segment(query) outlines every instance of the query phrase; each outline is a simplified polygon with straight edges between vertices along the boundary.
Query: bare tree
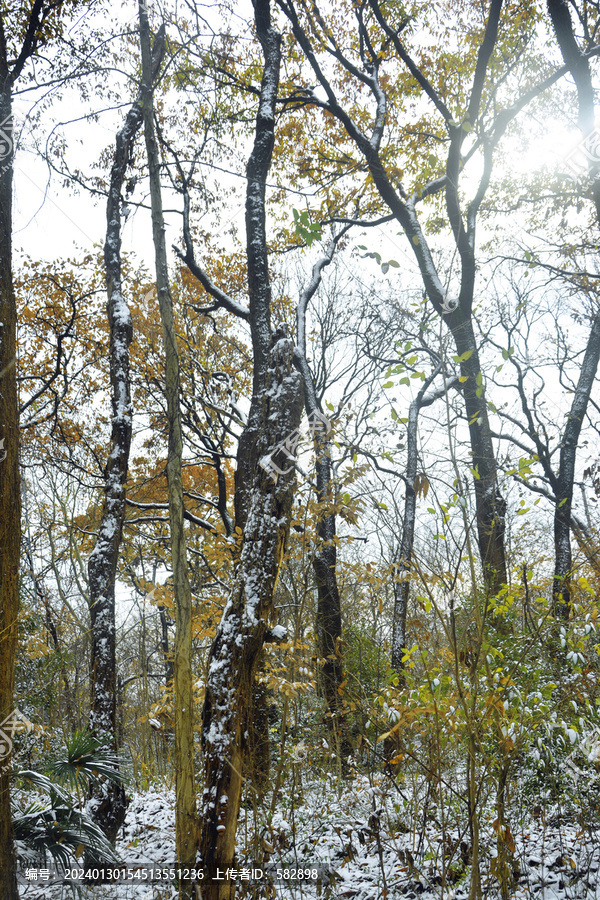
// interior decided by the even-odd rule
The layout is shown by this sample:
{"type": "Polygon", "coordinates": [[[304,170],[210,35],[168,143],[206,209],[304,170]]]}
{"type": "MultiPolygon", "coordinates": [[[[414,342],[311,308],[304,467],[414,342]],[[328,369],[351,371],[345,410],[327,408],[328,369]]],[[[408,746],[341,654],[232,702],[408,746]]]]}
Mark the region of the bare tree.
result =
{"type": "MultiPolygon", "coordinates": [[[[443,86],[436,90],[433,75],[416,64],[403,37],[412,19],[396,9],[384,9],[377,0],[367,0],[353,7],[355,32],[348,41],[336,29],[318,10],[314,17],[296,0],[278,0],[320,91],[299,86],[288,99],[291,105],[320,108],[334,117],[360,154],[380,199],[403,229],[416,260],[427,296],[450,330],[459,356],[472,455],[478,543],[487,595],[494,595],[506,581],[504,529],[505,502],[499,491],[495,456],[473,316],[476,287],[476,222],[491,179],[495,148],[512,120],[528,103],[556,81],[565,70],[553,74],[497,113],[487,98],[497,91],[497,77],[491,65],[497,47],[503,0],[491,1],[477,51],[460,121],[456,121],[448,105],[454,103],[443,86]],[[391,131],[388,119],[392,101],[386,86],[388,62],[394,74],[400,65],[433,113],[431,129],[437,133],[433,146],[443,154],[444,172],[438,177],[426,177],[412,193],[389,164],[398,151],[383,143],[391,131]],[[440,273],[420,216],[419,203],[437,195],[443,201],[460,273],[456,298],[451,301],[443,282],[450,278],[440,273]],[[466,164],[480,152],[483,170],[471,199],[466,203],[460,180],[466,164]],[[341,83],[354,82],[357,97],[368,96],[373,106],[368,118],[364,107],[360,119],[336,85],[334,74],[341,76],[341,83]],[[466,149],[468,134],[475,134],[474,144],[466,149]],[[343,47],[355,46],[356,56],[343,47]]],[[[397,83],[393,74],[387,84],[397,83]]]]}

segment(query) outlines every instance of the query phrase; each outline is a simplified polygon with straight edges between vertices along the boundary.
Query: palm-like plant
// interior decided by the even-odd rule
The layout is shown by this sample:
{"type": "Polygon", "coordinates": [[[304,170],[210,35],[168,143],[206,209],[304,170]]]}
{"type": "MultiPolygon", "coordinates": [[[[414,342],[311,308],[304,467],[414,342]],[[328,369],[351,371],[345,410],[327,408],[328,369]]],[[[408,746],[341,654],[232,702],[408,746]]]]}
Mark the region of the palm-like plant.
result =
{"type": "Polygon", "coordinates": [[[45,773],[28,770],[16,772],[17,789],[14,793],[13,825],[18,854],[22,861],[30,864],[51,857],[58,869],[67,869],[77,859],[83,859],[85,867],[118,861],[114,851],[100,828],[84,810],[84,799],[94,784],[111,782],[122,783],[124,778],[118,768],[118,758],[103,736],[96,736],[88,731],[77,731],[67,743],[66,757],[49,763],[45,773]],[[35,800],[29,799],[32,788],[39,794],[35,800]]]}

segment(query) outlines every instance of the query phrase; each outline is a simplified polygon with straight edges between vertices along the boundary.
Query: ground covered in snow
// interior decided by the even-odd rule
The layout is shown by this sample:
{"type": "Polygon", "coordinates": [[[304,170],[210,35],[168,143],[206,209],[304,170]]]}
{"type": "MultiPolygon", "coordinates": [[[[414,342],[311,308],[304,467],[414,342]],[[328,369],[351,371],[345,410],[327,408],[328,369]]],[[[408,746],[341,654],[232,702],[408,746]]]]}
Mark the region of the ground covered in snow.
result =
{"type": "MultiPolygon", "coordinates": [[[[414,798],[395,787],[390,777],[358,775],[344,782],[330,776],[312,780],[293,771],[288,789],[283,791],[269,825],[267,810],[250,804],[242,813],[238,831],[238,855],[236,875],[239,896],[262,898],[352,898],[360,900],[397,897],[454,900],[468,897],[470,881],[469,838],[465,831],[452,827],[447,811],[433,808],[425,828],[414,834],[406,828],[407,811],[414,798]],[[253,882],[247,872],[262,869],[263,878],[253,882]]],[[[600,897],[600,828],[583,827],[553,806],[526,811],[519,826],[513,821],[516,873],[511,896],[519,900],[531,897],[563,900],[600,897]]],[[[172,867],[175,856],[173,790],[153,790],[133,795],[117,847],[121,864],[133,874],[127,883],[79,887],[80,900],[170,900],[178,895],[174,882],[142,882],[135,872],[172,867]]],[[[28,869],[20,874],[20,894],[27,900],[54,900],[74,896],[70,886],[42,882],[40,873],[28,869]]],[[[482,816],[482,851],[483,897],[499,897],[497,880],[490,874],[496,843],[491,816],[488,821],[482,816]]]]}

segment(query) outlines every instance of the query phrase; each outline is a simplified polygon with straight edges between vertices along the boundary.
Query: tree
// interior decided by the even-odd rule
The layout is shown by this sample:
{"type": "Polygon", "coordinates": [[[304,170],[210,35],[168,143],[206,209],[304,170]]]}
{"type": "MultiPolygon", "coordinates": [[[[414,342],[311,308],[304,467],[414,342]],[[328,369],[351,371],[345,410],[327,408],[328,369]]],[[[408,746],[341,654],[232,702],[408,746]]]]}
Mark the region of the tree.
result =
{"type": "MultiPolygon", "coordinates": [[[[19,597],[18,582],[21,530],[21,509],[19,463],[19,424],[16,363],[16,337],[17,315],[12,266],[12,218],[13,170],[15,154],[12,104],[14,87],[29,62],[53,35],[60,13],[78,0],[34,0],[27,12],[24,7],[9,10],[5,4],[0,5],[0,323],[0,473],[0,660],[0,723],[8,722],[13,711],[14,675],[19,597]]],[[[10,753],[0,766],[0,870],[3,874],[0,883],[0,899],[13,900],[17,897],[16,877],[9,797],[10,753]]]]}
{"type": "Polygon", "coordinates": [[[350,748],[345,717],[341,713],[344,677],[341,647],[342,637],[342,611],[336,569],[337,558],[335,501],[331,459],[332,438],[328,431],[316,390],[314,377],[307,359],[306,338],[306,319],[308,305],[319,287],[323,271],[331,262],[338,243],[351,227],[347,225],[332,238],[325,254],[313,267],[312,277],[301,293],[296,315],[297,345],[294,352],[295,363],[303,378],[305,408],[312,427],[314,440],[317,508],[317,546],[312,557],[318,596],[317,618],[319,654],[323,661],[323,688],[330,718],[330,730],[343,757],[349,756],[350,748]]]}
{"type": "MultiPolygon", "coordinates": [[[[415,256],[426,295],[451,332],[460,361],[464,400],[470,437],[479,552],[487,595],[495,595],[506,581],[504,519],[505,503],[499,491],[496,461],[473,318],[477,265],[476,228],[478,216],[491,179],[495,149],[511,121],[526,105],[560,77],[556,72],[517,96],[509,106],[497,112],[493,102],[505,72],[496,60],[507,45],[519,60],[536,15],[532,6],[526,5],[516,33],[509,30],[510,10],[501,0],[492,0],[487,13],[468,7],[472,30],[470,50],[451,84],[443,75],[454,51],[439,50],[439,76],[424,52],[421,65],[407,46],[416,24],[411,17],[384,10],[377,0],[352,5],[348,18],[356,21],[356,32],[342,35],[315,7],[312,14],[292,0],[278,0],[320,91],[295,86],[287,101],[300,108],[320,108],[340,124],[340,145],[346,136],[358,151],[381,204],[401,226],[415,256]],[[455,300],[444,285],[451,281],[452,273],[441,274],[417,206],[435,198],[442,201],[459,268],[455,300]],[[468,163],[478,155],[483,168],[473,197],[466,203],[460,180],[468,163]],[[402,105],[412,91],[430,103],[434,113],[413,124],[402,105]],[[373,112],[365,109],[364,95],[373,101],[373,112]],[[406,152],[401,164],[402,132],[405,136],[406,152]],[[348,92],[349,81],[356,89],[348,92]]],[[[437,39],[441,39],[446,11],[441,5],[432,10],[437,21],[437,39]]],[[[349,160],[346,151],[339,153],[338,178],[349,160]]],[[[362,201],[367,207],[376,205],[371,191],[362,201]]]]}
{"type": "MultiPolygon", "coordinates": [[[[569,618],[571,600],[570,579],[572,564],[571,539],[571,522],[575,465],[578,441],[600,359],[600,306],[593,317],[587,344],[574,396],[561,443],[559,470],[554,486],[555,500],[554,533],[555,551],[555,566],[553,588],[554,612],[563,618],[569,618]]],[[[563,59],[575,81],[578,100],[578,124],[585,140],[589,140],[595,128],[595,113],[594,92],[589,58],[579,47],[575,38],[569,6],[564,0],[548,0],[548,10],[563,59]]],[[[596,224],[600,226],[600,180],[598,176],[599,160],[592,155],[588,163],[591,198],[596,212],[596,224]]],[[[590,42],[590,34],[585,36],[590,42]]]]}
{"type": "MultiPolygon", "coordinates": [[[[90,726],[96,735],[107,735],[116,750],[117,730],[117,706],[115,608],[115,588],[126,506],[125,485],[127,478],[131,443],[133,410],[131,400],[129,346],[133,336],[131,315],[123,290],[121,258],[121,220],[122,192],[127,169],[137,134],[142,123],[141,90],[129,112],[116,140],[115,156],[111,172],[107,209],[107,229],[104,253],[108,299],[107,310],[110,334],[109,364],[112,395],[112,424],[110,450],[104,472],[104,503],[95,544],[88,562],[89,582],[89,604],[91,620],[91,699],[90,726]]],[[[94,815],[109,839],[114,841],[125,818],[127,804],[122,784],[104,783],[94,799],[94,815]]],[[[161,63],[165,48],[163,27],[155,42],[151,66],[151,78],[155,77],[161,63]]]]}
{"type": "MultiPolygon", "coordinates": [[[[302,406],[301,376],[293,368],[293,347],[285,329],[271,330],[271,290],[266,239],[265,184],[272,156],[280,66],[280,36],[271,21],[270,0],[254,0],[256,32],[264,55],[264,60],[253,148],[247,165],[246,228],[249,306],[247,316],[250,324],[253,354],[253,381],[250,413],[238,446],[235,494],[235,523],[241,546],[232,589],[210,653],[201,735],[205,754],[205,782],[201,812],[200,852],[204,865],[230,868],[234,859],[236,826],[241,800],[243,762],[255,671],[272,612],[273,595],[289,528],[294,481],[293,469],[275,480],[261,462],[268,464],[269,455],[280,462],[282,442],[294,435],[299,424],[302,406]]],[[[206,884],[202,889],[206,900],[223,900],[234,895],[235,882],[206,884]]]]}
{"type": "MultiPolygon", "coordinates": [[[[182,443],[180,395],[180,371],[168,270],[160,178],[160,160],[154,124],[153,85],[153,66],[148,15],[145,0],[139,0],[140,41],[142,58],[142,108],[150,181],[153,237],[158,298],[162,325],[165,360],[165,388],[168,422],[167,478],[174,592],[177,612],[174,656],[176,803],[176,839],[178,864],[183,867],[193,867],[196,859],[197,840],[193,726],[193,684],[191,663],[192,641],[192,599],[188,573],[184,521],[184,507],[182,477],[182,443]]],[[[189,886],[184,886],[185,895],[189,895],[189,886]]]]}

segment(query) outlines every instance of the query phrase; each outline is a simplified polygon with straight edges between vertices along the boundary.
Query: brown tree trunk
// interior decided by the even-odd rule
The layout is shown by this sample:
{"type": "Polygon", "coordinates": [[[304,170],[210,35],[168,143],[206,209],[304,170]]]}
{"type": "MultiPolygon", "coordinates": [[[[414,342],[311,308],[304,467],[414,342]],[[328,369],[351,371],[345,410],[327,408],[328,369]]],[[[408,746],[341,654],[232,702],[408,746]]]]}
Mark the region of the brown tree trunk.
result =
{"type": "Polygon", "coordinates": [[[0,900],[16,900],[18,896],[16,881],[16,867],[12,831],[9,783],[12,751],[11,734],[5,723],[13,711],[14,679],[14,666],[17,644],[17,624],[19,600],[19,566],[21,527],[21,507],[19,461],[19,424],[16,370],[16,336],[17,316],[12,274],[12,199],[13,167],[12,116],[12,81],[8,73],[2,17],[0,12],[0,392],[0,733],[0,782],[0,900]]]}
{"type": "MultiPolygon", "coordinates": [[[[142,60],[142,104],[147,156],[149,168],[153,234],[157,287],[165,356],[165,391],[167,407],[168,437],[167,477],[173,580],[176,610],[176,627],[173,677],[175,709],[176,827],[176,849],[178,866],[185,868],[195,866],[197,839],[193,720],[192,626],[192,600],[187,563],[182,474],[183,447],[180,399],[180,370],[172,300],[170,291],[160,176],[160,160],[154,126],[153,75],[149,22],[145,0],[139,0],[140,37],[142,60]]],[[[191,896],[192,890],[189,885],[182,885],[182,897],[191,896]]],[[[160,31],[154,44],[159,43],[160,31]]]]}

